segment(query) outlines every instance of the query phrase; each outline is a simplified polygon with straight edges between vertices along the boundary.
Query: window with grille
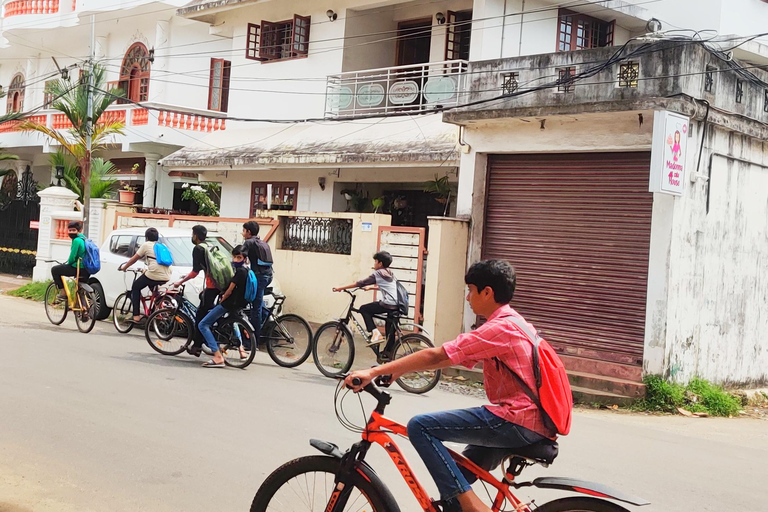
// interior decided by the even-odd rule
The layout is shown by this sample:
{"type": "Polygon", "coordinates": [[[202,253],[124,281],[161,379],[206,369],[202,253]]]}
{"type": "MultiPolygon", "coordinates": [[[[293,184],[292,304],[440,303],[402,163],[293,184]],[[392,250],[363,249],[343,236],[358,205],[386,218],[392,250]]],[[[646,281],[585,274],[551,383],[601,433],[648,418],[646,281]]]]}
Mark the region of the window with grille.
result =
{"type": "MultiPolygon", "coordinates": [[[[152,57],[144,44],[140,43],[134,43],[126,53],[122,63],[119,84],[118,84],[124,95],[130,102],[143,102],[148,101],[148,95],[150,78],[151,64],[152,57]]],[[[124,99],[118,103],[125,103],[124,99]]]]}
{"type": "Polygon", "coordinates": [[[467,10],[458,12],[447,11],[446,44],[445,60],[469,60],[472,25],[472,10],[467,10]]]}
{"type": "Polygon", "coordinates": [[[308,56],[311,17],[294,15],[293,19],[279,22],[262,21],[260,25],[248,24],[246,44],[246,58],[265,62],[300,58],[308,56]]]}
{"type": "Polygon", "coordinates": [[[615,21],[607,22],[596,18],[560,8],[558,18],[557,51],[570,51],[600,47],[613,46],[614,42],[615,21]]]}
{"type": "Polygon", "coordinates": [[[14,76],[9,87],[7,97],[7,113],[16,112],[22,112],[23,110],[25,91],[25,79],[23,75],[19,73],[14,76]]]}
{"type": "Polygon", "coordinates": [[[707,66],[706,68],[704,82],[704,88],[705,92],[712,93],[714,89],[714,85],[715,75],[716,68],[712,66],[707,66]]]}
{"type": "Polygon", "coordinates": [[[251,208],[250,215],[254,216],[258,210],[274,209],[285,210],[295,210],[298,187],[298,182],[253,182],[251,193],[251,208]]]}
{"type": "Polygon", "coordinates": [[[573,84],[576,71],[575,67],[567,67],[558,69],[558,92],[562,92],[567,93],[573,91],[573,84]]]}
{"type": "Polygon", "coordinates": [[[743,102],[744,90],[744,82],[741,80],[737,80],[736,83],[736,93],[735,97],[736,103],[741,103],[743,102]]]}
{"type": "Polygon", "coordinates": [[[44,89],[44,99],[43,103],[45,108],[50,107],[53,102],[56,98],[51,89],[56,84],[57,80],[50,80],[45,82],[44,89]]]}
{"type": "Polygon", "coordinates": [[[228,105],[230,81],[231,62],[223,59],[211,59],[211,63],[209,87],[208,109],[223,112],[228,112],[228,105]]]}
{"type": "Polygon", "coordinates": [[[764,92],[764,100],[763,111],[767,113],[768,113],[768,89],[765,89],[764,92]]]}

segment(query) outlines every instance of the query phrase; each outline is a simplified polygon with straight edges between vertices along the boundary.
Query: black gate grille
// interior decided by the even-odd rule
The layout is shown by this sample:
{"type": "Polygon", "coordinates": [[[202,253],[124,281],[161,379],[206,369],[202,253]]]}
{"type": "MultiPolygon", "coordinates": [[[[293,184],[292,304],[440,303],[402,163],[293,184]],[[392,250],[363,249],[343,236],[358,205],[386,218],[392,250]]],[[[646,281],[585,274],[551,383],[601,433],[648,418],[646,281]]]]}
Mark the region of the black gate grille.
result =
{"type": "MultiPolygon", "coordinates": [[[[34,267],[38,237],[38,230],[30,228],[30,222],[39,220],[40,207],[37,192],[37,185],[32,176],[31,170],[27,167],[16,187],[16,197],[10,197],[6,194],[0,204],[0,273],[6,273],[18,275],[31,276],[34,267]]],[[[5,176],[3,184],[9,184],[16,180],[13,172],[5,176]]]]}

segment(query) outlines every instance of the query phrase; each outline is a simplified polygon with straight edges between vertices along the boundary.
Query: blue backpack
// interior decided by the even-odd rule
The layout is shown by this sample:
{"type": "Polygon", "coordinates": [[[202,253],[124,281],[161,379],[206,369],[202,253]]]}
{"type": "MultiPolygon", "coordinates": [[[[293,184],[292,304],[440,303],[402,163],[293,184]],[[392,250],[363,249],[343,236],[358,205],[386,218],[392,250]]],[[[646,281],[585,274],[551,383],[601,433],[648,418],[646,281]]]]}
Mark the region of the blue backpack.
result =
{"type": "Polygon", "coordinates": [[[91,239],[85,239],[85,255],[83,261],[83,265],[87,272],[92,275],[100,271],[101,266],[100,259],[100,252],[98,247],[91,239]]]}
{"type": "Polygon", "coordinates": [[[252,270],[248,270],[248,273],[246,283],[245,292],[244,296],[247,303],[251,303],[256,299],[257,293],[258,283],[255,274],[252,270]]]}
{"type": "Polygon", "coordinates": [[[159,242],[155,242],[154,247],[154,251],[156,262],[160,265],[165,266],[169,266],[173,265],[173,258],[171,253],[167,246],[159,242]]]}

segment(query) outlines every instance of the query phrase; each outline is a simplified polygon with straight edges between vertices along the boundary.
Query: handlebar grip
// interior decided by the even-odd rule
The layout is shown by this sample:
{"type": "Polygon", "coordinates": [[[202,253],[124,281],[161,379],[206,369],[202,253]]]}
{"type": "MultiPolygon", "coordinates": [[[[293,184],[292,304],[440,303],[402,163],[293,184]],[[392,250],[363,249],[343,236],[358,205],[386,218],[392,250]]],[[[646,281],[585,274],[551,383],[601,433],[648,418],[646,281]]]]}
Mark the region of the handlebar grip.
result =
{"type": "Polygon", "coordinates": [[[376,384],[381,387],[389,387],[392,383],[392,375],[381,375],[375,379],[376,384]]]}
{"type": "Polygon", "coordinates": [[[360,378],[356,377],[352,379],[352,384],[355,386],[359,386],[362,384],[362,380],[360,378]]]}

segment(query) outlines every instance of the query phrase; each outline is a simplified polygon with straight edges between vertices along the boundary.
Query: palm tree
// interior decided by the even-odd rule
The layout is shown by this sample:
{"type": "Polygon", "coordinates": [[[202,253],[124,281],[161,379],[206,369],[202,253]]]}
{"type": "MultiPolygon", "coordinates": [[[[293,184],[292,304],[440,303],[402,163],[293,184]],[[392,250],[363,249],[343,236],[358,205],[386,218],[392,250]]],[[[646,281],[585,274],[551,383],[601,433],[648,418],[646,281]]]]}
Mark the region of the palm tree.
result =
{"type": "Polygon", "coordinates": [[[20,125],[21,130],[36,131],[47,136],[73,157],[81,169],[83,189],[83,206],[84,229],[87,233],[91,190],[91,166],[93,154],[104,148],[108,143],[108,138],[113,135],[122,135],[125,124],[121,121],[98,121],[110,105],[123,95],[122,91],[114,87],[107,91],[106,72],[104,66],[93,65],[93,114],[92,151],[87,151],[87,134],[88,87],[89,80],[88,71],[84,71],[78,84],[73,86],[70,81],[60,79],[51,84],[48,89],[55,99],[51,104],[52,108],[64,114],[72,124],[72,128],[65,131],[59,131],[36,122],[26,121],[20,125]]]}

